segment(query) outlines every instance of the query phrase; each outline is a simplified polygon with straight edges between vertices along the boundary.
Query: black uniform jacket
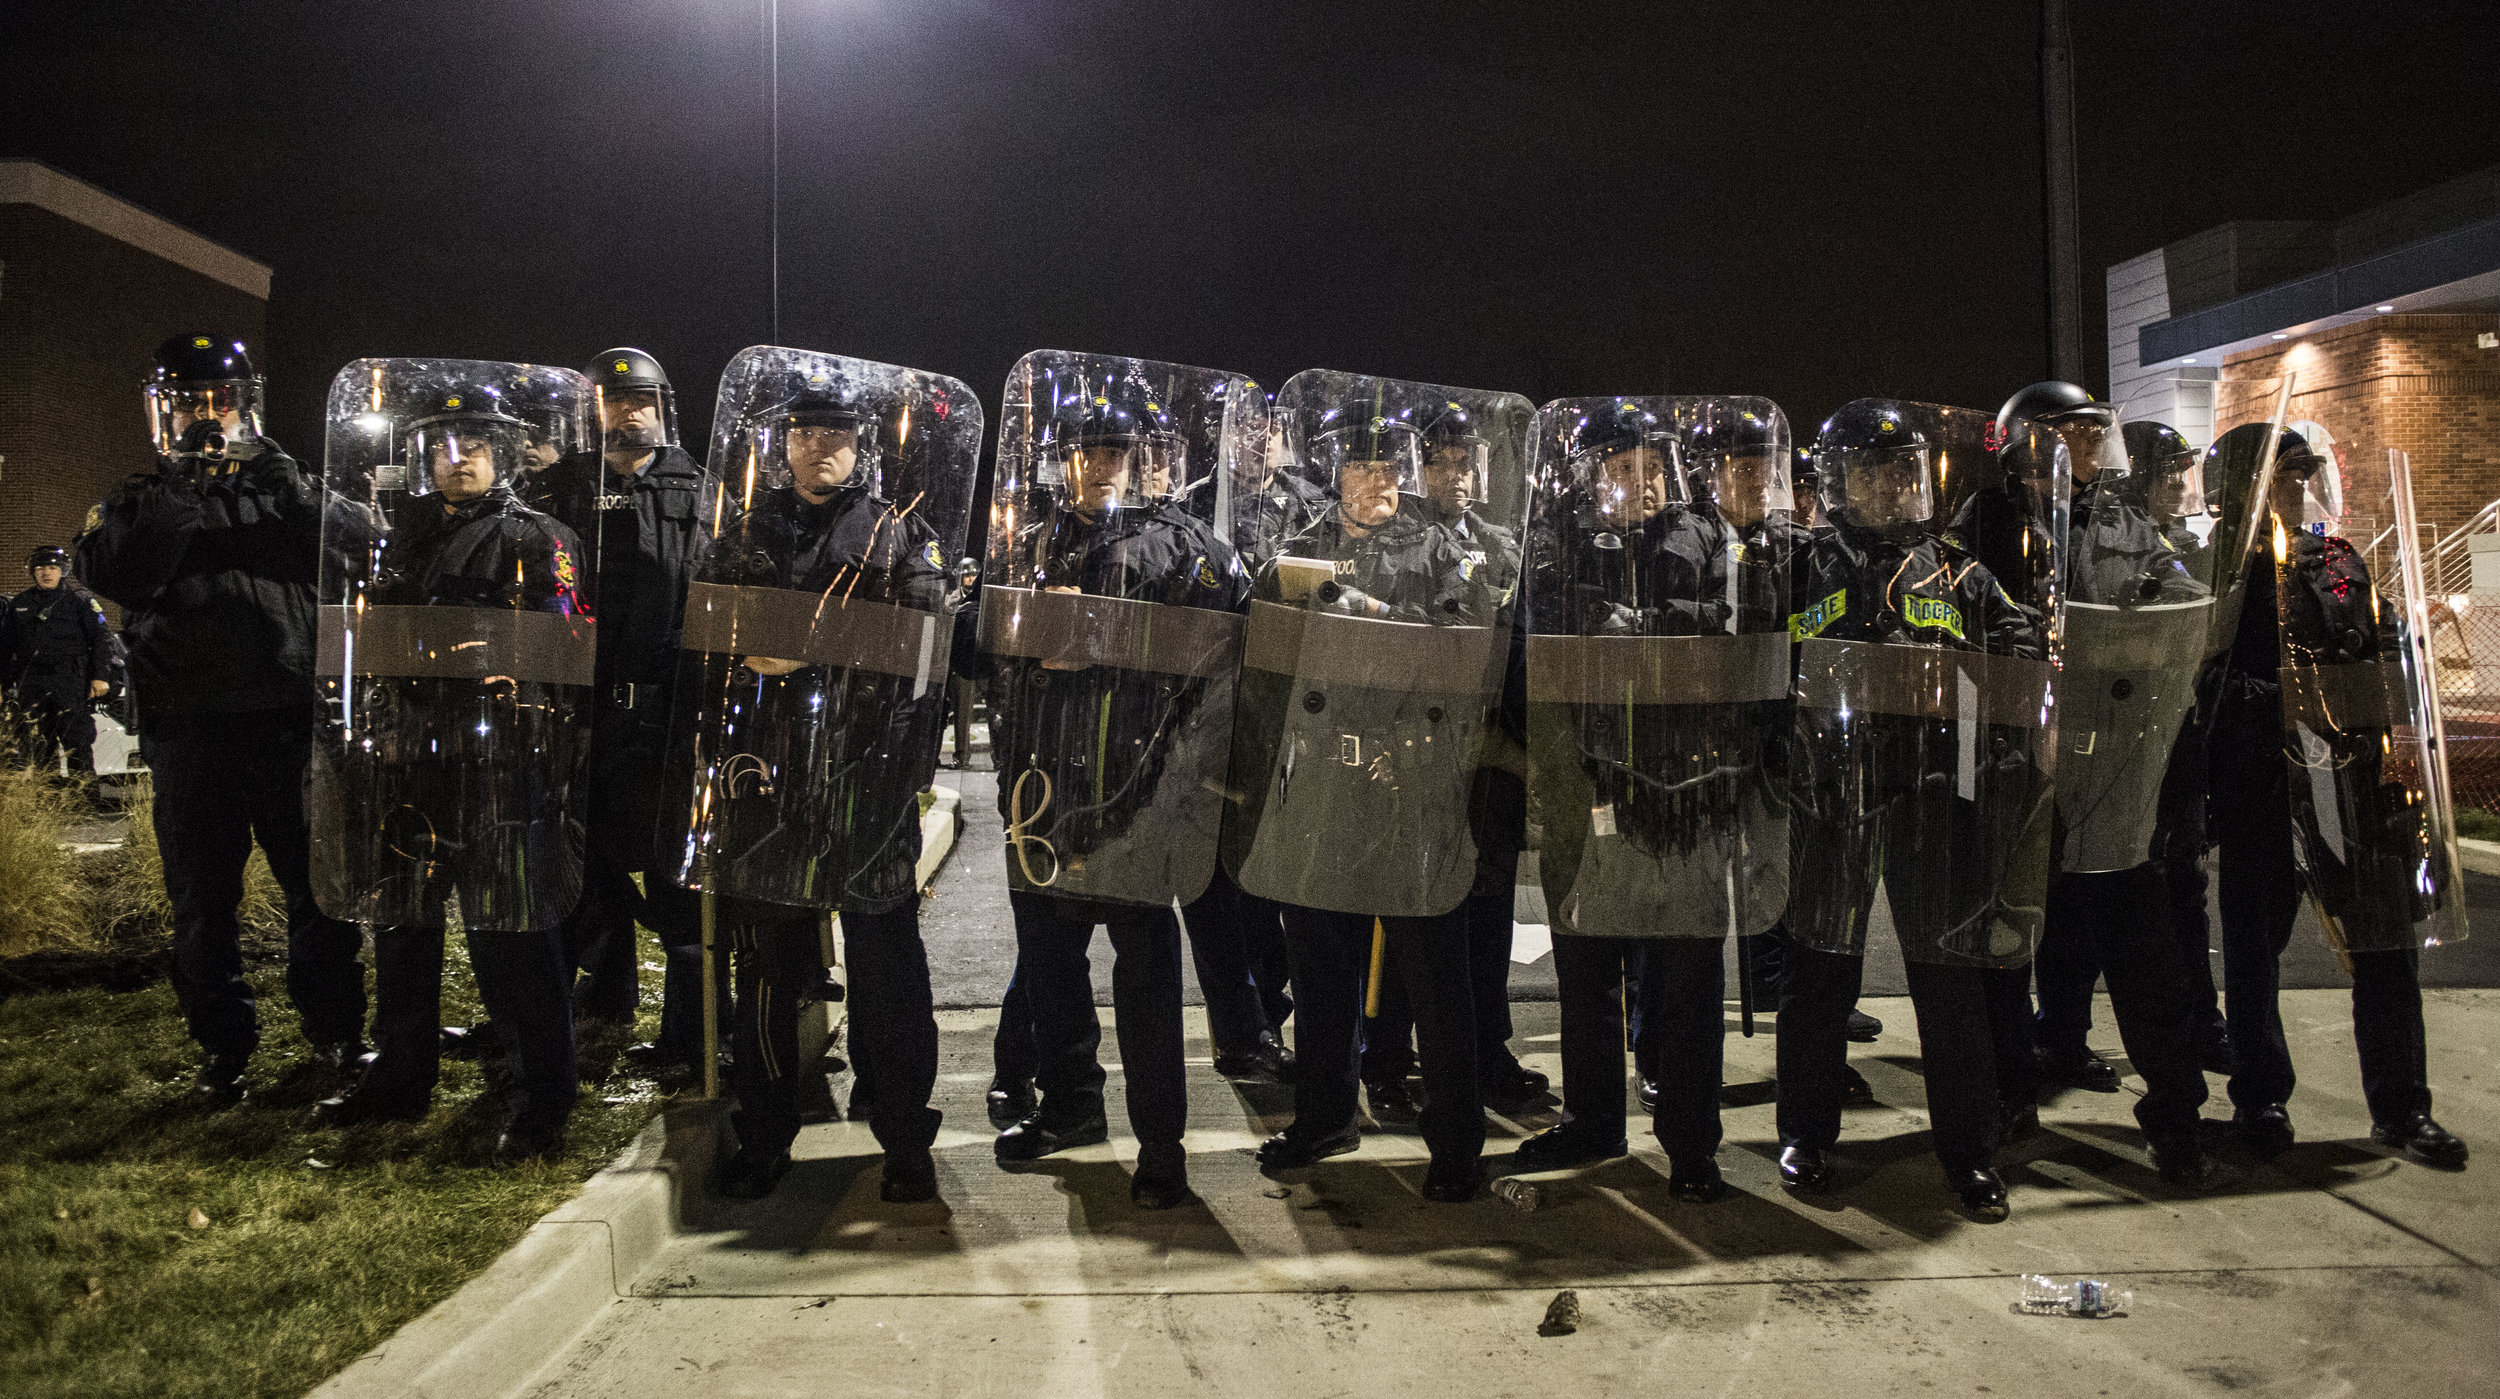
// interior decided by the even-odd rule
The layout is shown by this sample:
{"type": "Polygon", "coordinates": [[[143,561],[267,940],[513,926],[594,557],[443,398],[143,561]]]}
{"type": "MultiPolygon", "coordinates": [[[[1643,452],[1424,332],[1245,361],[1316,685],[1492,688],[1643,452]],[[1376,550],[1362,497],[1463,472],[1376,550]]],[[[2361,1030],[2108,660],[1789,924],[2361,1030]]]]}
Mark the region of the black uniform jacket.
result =
{"type": "MultiPolygon", "coordinates": [[[[1001,811],[1012,809],[1014,783],[1027,769],[1040,768],[1051,777],[1058,854],[1072,858],[1125,833],[1158,792],[1158,781],[1173,742],[1208,690],[1205,678],[1098,666],[1056,671],[1028,658],[992,657],[991,696],[1001,811]]],[[[1014,547],[1031,562],[1035,589],[1075,587],[1084,593],[1229,614],[1245,608],[1250,583],[1233,550],[1203,521],[1176,506],[1115,511],[1099,518],[1064,509],[1022,531],[1014,547]]]]}
{"type": "MultiPolygon", "coordinates": [[[[753,699],[724,712],[713,693],[681,692],[679,705],[696,724],[736,726],[696,742],[740,744],[769,757],[788,775],[775,796],[761,806],[722,805],[725,844],[751,861],[812,857],[824,861],[843,906],[866,912],[887,910],[910,900],[919,848],[917,795],[933,778],[945,693],[942,680],[917,695],[910,679],[871,671],[810,664],[786,675],[763,676],[733,668],[734,688],[753,699]],[[767,833],[777,830],[789,838],[776,846],[767,833]]],[[[944,616],[949,605],[947,563],[934,531],[916,515],[902,514],[864,488],[841,489],[819,504],[784,486],[766,492],[746,514],[730,514],[705,550],[695,576],[705,583],[798,591],[835,599],[888,604],[944,616]]],[[[686,656],[687,674],[703,674],[722,657],[686,656]]],[[[671,790],[691,790],[695,778],[683,773],[671,790]]],[[[669,757],[681,763],[695,750],[681,748],[669,757]]]]}
{"type": "Polygon", "coordinates": [[[553,517],[528,507],[507,488],[500,487],[447,509],[437,500],[412,501],[399,528],[392,533],[382,555],[374,600],[385,605],[457,606],[577,615],[588,611],[579,593],[580,546],[574,533],[553,517]]]}
{"type": "Polygon", "coordinates": [[[2075,601],[2125,607],[2189,602],[2210,596],[2210,591],[2190,574],[2186,559],[2148,515],[2116,493],[2098,484],[2078,492],[2072,507],[2069,530],[2069,581],[2075,601]]]}
{"type": "Polygon", "coordinates": [[[259,452],[205,476],[165,463],[156,472],[135,474],[94,510],[75,546],[80,579],[125,610],[124,636],[137,711],[143,724],[183,716],[315,707],[319,701],[313,670],[316,623],[315,597],[326,494],[274,441],[258,438],[259,452]]]}
{"type": "MultiPolygon", "coordinates": [[[[1334,509],[1310,528],[1285,542],[1281,556],[1335,562],[1335,582],[1387,607],[1386,620],[1420,624],[1486,626],[1497,624],[1500,599],[1490,567],[1477,564],[1474,551],[1443,527],[1425,522],[1414,499],[1402,497],[1398,512],[1378,528],[1360,536],[1349,530],[1334,509]]],[[[1279,595],[1273,573],[1258,583],[1258,596],[1273,599],[1279,595]]]]}
{"type": "Polygon", "coordinates": [[[598,451],[573,454],[542,473],[532,502],[571,528],[587,554],[600,625],[596,677],[602,697],[613,697],[622,685],[658,687],[647,704],[638,689],[632,706],[636,725],[651,727],[666,723],[665,692],[675,677],[687,589],[700,548],[720,507],[714,476],[681,449],[673,446],[660,451],[637,477],[611,473],[598,451]]]}
{"type": "Polygon", "coordinates": [[[1814,638],[1931,646],[2041,659],[2046,653],[2036,616],[2006,593],[1986,567],[1952,541],[1927,533],[1905,540],[1827,526],[1814,532],[1812,546],[1796,553],[1792,567],[1790,633],[1794,640],[1814,638]]]}
{"type": "MultiPolygon", "coordinates": [[[[1305,532],[1333,509],[1331,498],[1320,487],[1290,473],[1279,472],[1261,487],[1235,489],[1231,496],[1233,514],[1230,541],[1241,555],[1245,571],[1254,578],[1285,541],[1305,532]]],[[[1215,520],[1215,477],[1201,478],[1182,494],[1182,508],[1202,521],[1215,520]]]]}
{"type": "Polygon", "coordinates": [[[0,689],[14,694],[21,702],[40,700],[55,707],[84,709],[88,705],[90,680],[120,681],[124,673],[123,649],[106,621],[99,602],[74,583],[66,582],[54,589],[29,588],[10,600],[0,618],[0,689]]]}

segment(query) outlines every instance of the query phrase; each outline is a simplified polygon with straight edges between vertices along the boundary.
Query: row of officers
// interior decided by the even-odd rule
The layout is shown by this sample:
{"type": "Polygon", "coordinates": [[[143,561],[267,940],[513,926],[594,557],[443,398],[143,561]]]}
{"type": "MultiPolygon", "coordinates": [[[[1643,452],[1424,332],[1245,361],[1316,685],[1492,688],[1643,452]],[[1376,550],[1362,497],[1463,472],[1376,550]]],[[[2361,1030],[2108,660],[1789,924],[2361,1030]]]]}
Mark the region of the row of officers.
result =
{"type": "Polygon", "coordinates": [[[975,481],[989,424],[969,388],[939,374],[780,346],[744,350],[723,373],[707,461],[679,445],[672,384],[650,355],[616,349],[586,371],[480,361],[358,360],[334,379],[317,473],[260,431],[260,384],[240,346],[201,334],[168,341],[145,395],[160,462],[97,507],[76,546],[79,578],[120,604],[177,932],[175,986],[207,1061],[192,1092],[209,1108],[239,1101],[259,1033],[233,919],[249,845],[262,844],[289,902],[288,991],[319,1054],[357,1078],[319,1111],[335,1125],[424,1114],[447,1047],[509,1055],[519,1083],[504,1159],[556,1150],[577,1089],[576,1031],[632,1023],[637,921],[669,948],[657,1059],[705,1067],[728,1016],[738,1143],[717,1188],[750,1199],[776,1188],[803,1115],[800,1008],[847,993],[854,1101],[882,1148],[885,1199],[931,1199],[938,1036],[918,919],[920,826],[950,697],[984,688],[1018,958],[1004,995],[989,1102],[1001,1162],[1027,1161],[1108,1135],[1087,949],[1106,927],[1141,1206],[1188,1202],[1180,947],[1187,929],[1220,1073],[1291,1081],[1296,1116],[1259,1154],[1280,1171],[1356,1150],[1362,1110],[1419,1121],[1430,1200],[1463,1201],[1480,1189],[1487,1109],[1543,1100],[1548,1083],[1512,1056],[1505,979],[1523,851],[1543,885],[1562,1006],[1562,1122],[1517,1148],[1540,1170],[1622,1155],[1631,1103],[1650,1114],[1680,1200],[1716,1200],[1728,939],[1737,939],[1740,1004],[1777,1012],[1781,1179],[1802,1192],[1832,1188],[1865,953],[1880,935],[1901,947],[1945,1181],[1975,1217],[2004,1215],[1999,1145],[2036,1128],[2043,1088],[2117,1086],[2085,1040],[2100,979],[2144,1092],[2135,1111],[2164,1178],[2209,1187],[2204,1069],[2229,1072],[2235,1135],[2260,1153],[2291,1144],[2292,1065],[2276,1007],[2277,967],[2305,889],[2348,968],[2373,1135],[2424,1163],[2460,1168],[2467,1148],[2431,1117],[2417,957],[2465,928],[2412,530],[2347,540],[2338,483],[2377,479],[2409,511],[2402,460],[2376,478],[2282,423],[2290,389],[2204,450],[2062,384],[2033,385],[1994,414],[1890,399],[1847,404],[1800,450],[1772,402],[1724,395],[1556,400],[1311,370],[1270,394],[1244,376],[1140,359],[1039,350],[1016,364],[1002,396],[992,479],[975,481]],[[444,935],[463,933],[492,1030],[438,1026],[444,935]],[[2223,994],[2211,976],[2202,863],[2220,812],[2223,994]],[[375,934],[374,1050],[365,1054],[360,924],[375,934]],[[843,987],[827,981],[826,915],[839,924],[843,987]]]}

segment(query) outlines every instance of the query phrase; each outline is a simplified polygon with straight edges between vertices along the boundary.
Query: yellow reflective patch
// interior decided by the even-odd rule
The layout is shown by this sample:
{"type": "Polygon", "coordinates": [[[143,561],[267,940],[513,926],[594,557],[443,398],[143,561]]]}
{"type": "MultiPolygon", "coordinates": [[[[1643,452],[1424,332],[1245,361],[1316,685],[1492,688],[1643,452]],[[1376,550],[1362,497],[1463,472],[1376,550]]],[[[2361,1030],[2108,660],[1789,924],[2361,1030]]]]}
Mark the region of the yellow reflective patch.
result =
{"type": "Polygon", "coordinates": [[[1219,586],[1219,579],[1209,560],[1203,555],[1198,558],[1196,566],[1196,575],[1200,585],[1211,589],[1219,586]]]}
{"type": "Polygon", "coordinates": [[[1913,627],[1929,626],[1941,628],[1958,640],[1966,640],[1961,614],[1953,605],[1940,599],[1926,598],[1913,596],[1906,599],[1903,611],[1904,620],[1913,627]]]}
{"type": "Polygon", "coordinates": [[[629,361],[620,359],[613,363],[613,372],[620,374],[629,373],[631,368],[629,361]]]}
{"type": "Polygon", "coordinates": [[[1818,635],[1846,613],[1846,590],[1842,589],[1834,592],[1808,609],[1791,615],[1788,620],[1788,628],[1793,642],[1818,635]]]}

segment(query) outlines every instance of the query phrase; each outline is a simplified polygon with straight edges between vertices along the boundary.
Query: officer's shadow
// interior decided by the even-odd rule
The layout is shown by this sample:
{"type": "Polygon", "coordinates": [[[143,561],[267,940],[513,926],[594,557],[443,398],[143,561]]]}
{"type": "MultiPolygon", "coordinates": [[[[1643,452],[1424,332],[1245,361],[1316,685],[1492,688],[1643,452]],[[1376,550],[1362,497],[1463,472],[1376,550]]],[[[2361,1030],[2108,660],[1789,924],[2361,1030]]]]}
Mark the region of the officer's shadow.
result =
{"type": "Polygon", "coordinates": [[[1067,1230],[1070,1237],[1129,1241],[1151,1246],[1157,1250],[1240,1257],[1245,1253],[1202,1197],[1168,1209],[1150,1210],[1139,1207],[1130,1197],[1132,1173],[1120,1162],[1062,1157],[1048,1157],[1015,1167],[1014,1174],[1045,1177],[1053,1181],[1065,1201],[1067,1230]]]}
{"type": "Polygon", "coordinates": [[[881,1200],[882,1154],[867,1153],[797,1159],[770,1195],[756,1201],[734,1200],[716,1194],[713,1180],[704,1181],[683,1205],[689,1229],[730,1233],[737,1248],[799,1255],[820,1252],[934,1256],[963,1250],[951,1226],[953,1211],[945,1200],[943,1166],[940,1199],[928,1203],[894,1204],[881,1200]]]}

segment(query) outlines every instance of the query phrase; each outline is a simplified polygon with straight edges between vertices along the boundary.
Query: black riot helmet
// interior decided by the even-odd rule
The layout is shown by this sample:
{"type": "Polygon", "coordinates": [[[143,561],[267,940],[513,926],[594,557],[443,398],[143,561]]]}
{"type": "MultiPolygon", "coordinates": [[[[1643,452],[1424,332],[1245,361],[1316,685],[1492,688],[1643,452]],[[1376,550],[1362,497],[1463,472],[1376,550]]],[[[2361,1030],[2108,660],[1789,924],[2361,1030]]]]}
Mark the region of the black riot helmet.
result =
{"type": "Polygon", "coordinates": [[[30,554],[27,565],[30,574],[38,567],[58,567],[68,571],[71,563],[71,557],[68,550],[59,545],[43,545],[35,548],[30,554]]]}
{"type": "Polygon", "coordinates": [[[1915,531],[1934,516],[1936,487],[1931,441],[1894,402],[1862,398],[1844,406],[1820,427],[1814,449],[1818,494],[1826,515],[1837,525],[1878,533],[1915,531]]]}
{"type": "Polygon", "coordinates": [[[606,450],[620,452],[658,451],[679,444],[673,386],[658,360],[642,350],[626,347],[604,351],[587,371],[592,384],[602,442],[606,450]],[[646,401],[656,406],[656,413],[647,418],[627,418],[630,408],[646,401]]]}
{"type": "Polygon", "coordinates": [[[1745,525],[1770,512],[1792,510],[1795,504],[1790,480],[1786,425],[1781,415],[1766,405],[1713,404],[1686,435],[1685,448],[1692,495],[1716,503],[1724,518],[1745,525]]]}
{"type": "Polygon", "coordinates": [[[2120,433],[2131,464],[2128,493],[2138,505],[2167,522],[2203,513],[2206,507],[2201,485],[2201,456],[2182,434],[2169,425],[2149,420],[2124,422],[2120,433]]]}
{"type": "Polygon", "coordinates": [[[788,395],[754,416],[748,428],[749,444],[763,484],[773,487],[788,485],[818,499],[836,490],[865,489],[881,495],[881,416],[860,402],[853,385],[826,373],[791,373],[788,395]]]}
{"type": "Polygon", "coordinates": [[[2128,454],[2117,433],[2117,415],[2110,405],[2096,401],[2083,387],[2064,381],[2042,381],[2016,392],[2001,408],[1988,439],[1992,450],[2002,452],[2014,448],[2023,435],[2022,424],[2027,421],[2053,429],[2067,446],[2077,486],[2096,480],[2115,480],[2129,475],[2128,454]]]}
{"type": "Polygon", "coordinates": [[[1377,400],[1367,399],[1334,407],[1323,414],[1308,436],[1309,459],[1333,489],[1341,517],[1360,528],[1377,528],[1403,507],[1404,498],[1424,497],[1422,435],[1408,409],[1395,409],[1377,400]]]}
{"type": "Polygon", "coordinates": [[[1487,498],[1490,444],[1467,408],[1457,401],[1445,400],[1428,411],[1421,430],[1425,495],[1454,515],[1487,498]]]}
{"type": "Polygon", "coordinates": [[[1160,504],[1175,495],[1184,485],[1186,452],[1168,409],[1147,387],[1127,378],[1096,385],[1077,384],[1056,403],[1044,446],[1046,479],[1064,486],[1070,506],[1090,513],[1160,504]]]}
{"type": "Polygon", "coordinates": [[[1675,428],[1636,400],[1619,398],[1586,412],[1578,423],[1565,430],[1566,471],[1577,494],[1604,523],[1619,526],[1637,523],[1690,502],[1690,489],[1684,473],[1682,447],[1675,428]]]}
{"type": "Polygon", "coordinates": [[[412,495],[439,494],[452,501],[465,500],[499,487],[508,489],[521,474],[528,423],[507,409],[498,390],[485,385],[465,384],[437,389],[424,397],[420,413],[406,428],[407,488],[412,495]],[[481,467],[488,473],[484,484],[477,483],[473,467],[481,467]]]}
{"type": "Polygon", "coordinates": [[[172,457],[223,457],[228,439],[250,439],[260,435],[263,384],[241,342],[197,333],[171,337],[157,348],[153,373],[143,386],[148,423],[157,454],[172,457]]]}

